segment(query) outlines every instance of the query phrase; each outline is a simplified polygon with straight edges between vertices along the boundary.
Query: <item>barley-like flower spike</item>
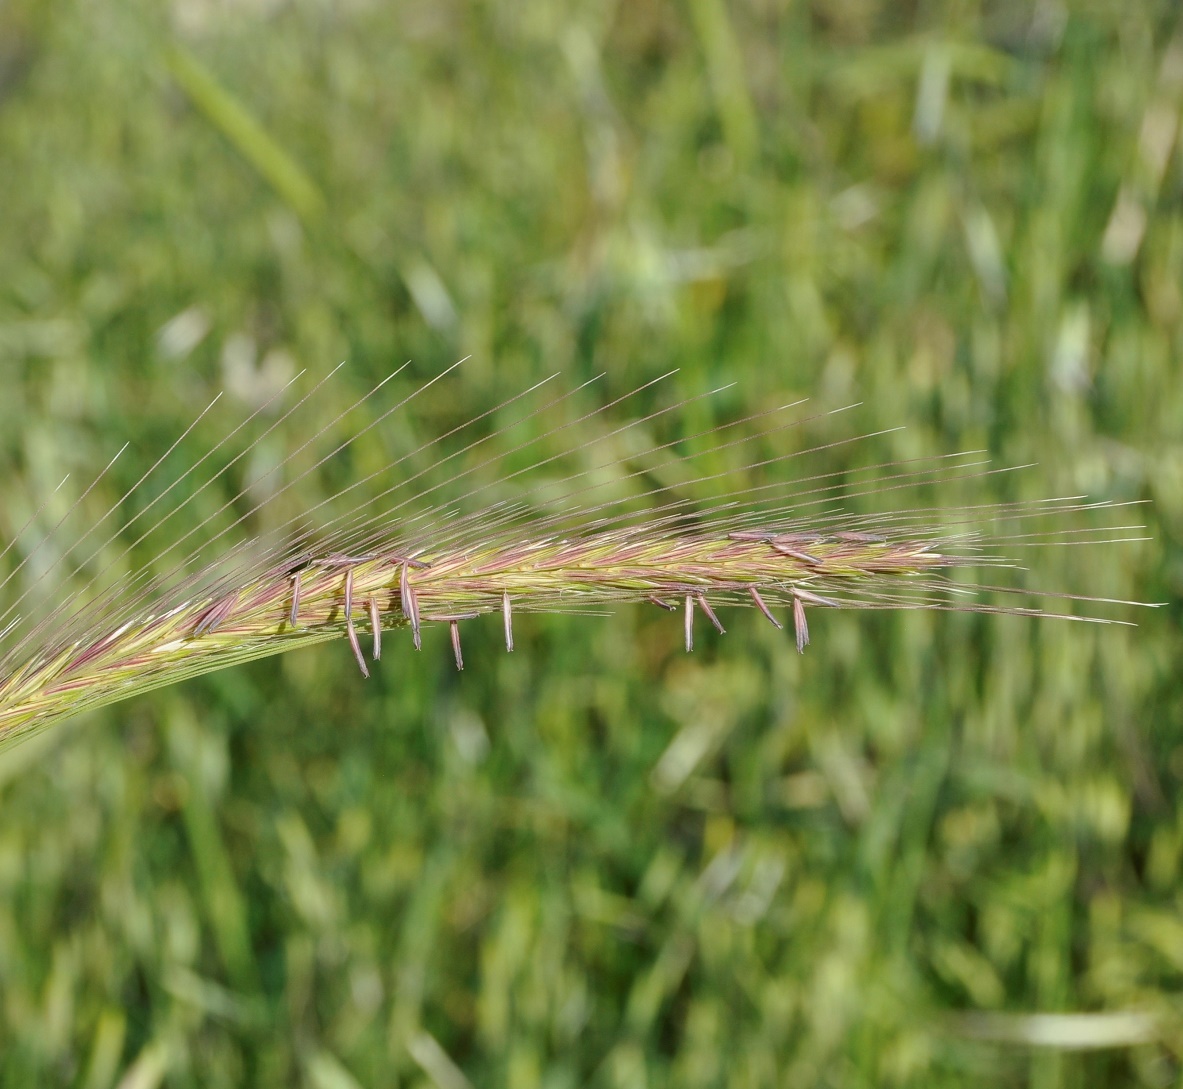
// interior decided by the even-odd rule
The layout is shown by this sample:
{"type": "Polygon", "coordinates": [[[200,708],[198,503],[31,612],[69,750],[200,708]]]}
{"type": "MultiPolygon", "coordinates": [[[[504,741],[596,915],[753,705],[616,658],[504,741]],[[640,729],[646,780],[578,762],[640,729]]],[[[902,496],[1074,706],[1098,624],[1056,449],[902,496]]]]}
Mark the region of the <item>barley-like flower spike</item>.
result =
{"type": "MultiPolygon", "coordinates": [[[[693,650],[696,610],[722,635],[726,630],[717,609],[752,606],[779,630],[778,608],[789,611],[798,653],[811,642],[805,606],[827,609],[951,609],[1126,623],[1097,615],[1105,599],[1032,591],[1002,577],[1020,570],[1012,557],[1023,550],[1066,544],[1109,544],[1140,539],[1137,525],[1111,524],[1121,503],[1091,503],[1081,497],[957,507],[889,504],[868,512],[867,504],[997,474],[975,453],[819,472],[809,456],[834,458],[868,435],[808,446],[800,430],[831,415],[805,416],[794,405],[662,443],[651,437],[707,393],[645,412],[629,411],[660,392],[654,382],[598,411],[574,411],[586,388],[551,396],[543,382],[448,432],[449,448],[427,443],[340,491],[331,510],[315,507],[262,537],[245,536],[241,522],[296,489],[307,474],[401,412],[450,369],[373,414],[394,374],[334,419],[309,428],[312,437],[275,470],[269,496],[201,541],[168,538],[172,516],[191,501],[177,489],[206,459],[168,483],[167,453],[148,472],[165,482],[153,501],[115,532],[99,518],[73,544],[88,571],[120,541],[162,543],[156,571],[96,574],[81,597],[51,562],[33,582],[17,580],[30,555],[11,568],[1,586],[9,598],[0,617],[0,742],[69,715],[236,663],[344,636],[363,677],[370,675],[357,624],[370,627],[373,663],[381,659],[384,629],[407,629],[414,649],[422,649],[424,626],[447,623],[456,669],[463,669],[460,621],[500,613],[507,652],[514,649],[513,612],[583,612],[630,601],[682,609],[684,649],[693,650]],[[297,456],[334,433],[348,411],[371,409],[370,422],[302,471],[297,456]],[[48,590],[52,605],[36,623],[23,618],[48,590]],[[1001,581],[983,584],[980,572],[993,569],[1001,581]],[[1037,603],[1044,597],[1060,602],[1049,612],[1037,603]],[[499,431],[488,423],[516,413],[499,431]],[[1106,526],[1088,524],[1099,513],[1109,516],[1106,526]]],[[[263,433],[313,414],[328,376],[287,407],[263,433]]],[[[202,493],[244,455],[207,479],[187,481],[202,493]]],[[[216,512],[236,511],[253,492],[245,492],[216,512]]],[[[259,424],[270,403],[245,422],[259,424]]]]}

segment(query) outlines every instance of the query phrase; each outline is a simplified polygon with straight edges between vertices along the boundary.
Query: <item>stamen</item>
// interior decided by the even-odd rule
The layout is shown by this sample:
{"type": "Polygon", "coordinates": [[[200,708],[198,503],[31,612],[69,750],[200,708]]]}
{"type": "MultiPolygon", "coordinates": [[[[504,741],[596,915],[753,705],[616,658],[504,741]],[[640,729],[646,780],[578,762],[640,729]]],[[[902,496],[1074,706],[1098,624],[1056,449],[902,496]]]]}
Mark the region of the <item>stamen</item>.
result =
{"type": "Polygon", "coordinates": [[[237,601],[238,595],[237,591],[232,591],[217,602],[206,611],[196,626],[193,633],[194,637],[199,637],[213,632],[229,615],[237,601]]]}
{"type": "Polygon", "coordinates": [[[686,653],[692,652],[693,648],[693,618],[694,600],[693,595],[687,594],[685,597],[685,616],[684,625],[685,643],[686,653]]]}
{"type": "Polygon", "coordinates": [[[462,671],[464,667],[461,646],[458,620],[449,620],[451,639],[457,670],[462,671]]]}
{"type": "Polygon", "coordinates": [[[713,609],[707,601],[704,595],[698,594],[696,598],[698,604],[713,625],[720,634],[725,634],[725,629],[719,620],[713,609]]]}
{"type": "Polygon", "coordinates": [[[794,586],[791,592],[805,602],[826,607],[839,608],[843,607],[839,603],[831,599],[813,593],[796,586],[794,586]]]}
{"type": "Polygon", "coordinates": [[[879,535],[849,531],[834,532],[835,539],[846,542],[857,543],[886,543],[886,538],[879,535]]]}
{"type": "Polygon", "coordinates": [[[346,619],[346,628],[347,636],[363,677],[368,679],[369,673],[360,646],[352,615],[353,571],[351,567],[346,573],[345,586],[345,599],[344,608],[346,619]]]}
{"type": "Polygon", "coordinates": [[[319,565],[325,567],[350,567],[373,560],[378,557],[372,554],[349,555],[344,553],[331,553],[319,560],[319,565]]]}
{"type": "Polygon", "coordinates": [[[750,587],[749,592],[755,604],[766,618],[779,630],[783,628],[783,626],[770,611],[768,607],[755,587],[750,587]]]}
{"type": "Polygon", "coordinates": [[[382,631],[378,604],[376,596],[371,596],[369,600],[369,608],[373,639],[373,661],[379,661],[381,654],[381,639],[382,631]]]}
{"type": "Polygon", "coordinates": [[[363,677],[368,679],[369,673],[363,656],[355,627],[351,618],[349,618],[346,625],[347,635],[352,650],[363,677]]]}
{"type": "Polygon", "coordinates": [[[817,566],[822,564],[822,560],[814,555],[783,545],[775,541],[769,542],[776,551],[786,556],[810,565],[817,566]]]}
{"type": "Polygon", "coordinates": [[[422,561],[410,556],[406,556],[393,554],[386,557],[391,563],[405,564],[417,569],[430,569],[431,563],[427,561],[422,561]]]}
{"type": "Polygon", "coordinates": [[[291,607],[289,617],[289,624],[292,629],[296,629],[298,625],[299,608],[301,597],[301,573],[298,571],[292,575],[293,582],[293,586],[291,607]]]}
{"type": "Polygon", "coordinates": [[[413,562],[404,560],[401,566],[400,575],[400,598],[402,611],[411,625],[414,646],[416,650],[422,650],[419,609],[416,593],[409,583],[409,564],[413,562]]]}
{"type": "Polygon", "coordinates": [[[799,654],[803,654],[805,646],[809,644],[810,640],[808,626],[803,603],[800,597],[795,595],[793,599],[793,616],[797,650],[799,654]]]}
{"type": "Polygon", "coordinates": [[[502,606],[504,621],[504,627],[506,647],[507,652],[513,652],[514,648],[514,642],[513,637],[511,603],[508,591],[503,592],[502,606]]]}
{"type": "Polygon", "coordinates": [[[417,593],[413,588],[408,588],[408,594],[411,610],[410,618],[411,622],[413,638],[413,643],[416,650],[421,650],[422,646],[420,616],[417,593]]]}

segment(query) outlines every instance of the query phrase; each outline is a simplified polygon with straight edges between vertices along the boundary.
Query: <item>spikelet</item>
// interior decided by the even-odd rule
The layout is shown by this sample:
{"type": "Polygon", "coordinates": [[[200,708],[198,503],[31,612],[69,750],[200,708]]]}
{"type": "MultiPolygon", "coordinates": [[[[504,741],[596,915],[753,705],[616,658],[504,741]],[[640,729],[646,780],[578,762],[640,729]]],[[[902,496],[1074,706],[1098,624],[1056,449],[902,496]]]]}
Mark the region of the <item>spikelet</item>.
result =
{"type": "MultiPolygon", "coordinates": [[[[407,628],[417,650],[424,624],[448,624],[456,666],[463,669],[460,623],[488,613],[502,614],[507,651],[513,649],[513,612],[587,611],[615,603],[648,602],[683,611],[685,648],[692,651],[696,612],[723,634],[718,607],[754,607],[779,628],[775,608],[788,609],[798,653],[810,642],[806,608],[916,608],[1063,616],[1109,622],[1093,612],[1105,599],[1041,594],[1087,607],[1082,614],[1040,608],[1022,586],[958,581],[958,571],[1016,568],[1007,556],[1024,547],[1133,540],[1137,526],[1064,526],[1065,517],[1121,507],[1069,497],[1040,502],[859,512],[860,500],[993,474],[977,453],[880,465],[861,472],[796,472],[806,456],[859,440],[801,449],[793,433],[806,419],[792,405],[689,438],[698,451],[679,456],[674,443],[645,440],[656,425],[676,419],[697,396],[610,426],[608,412],[570,413],[575,393],[550,395],[543,382],[450,431],[451,453],[426,444],[339,491],[336,514],[312,508],[322,525],[295,518],[261,538],[242,534],[242,524],[373,428],[396,426],[395,415],[452,368],[392,404],[310,467],[298,472],[294,455],[275,469],[272,494],[202,542],[191,531],[164,545],[174,515],[214,483],[228,465],[181,499],[167,479],[155,500],[89,552],[84,569],[117,539],[162,544],[157,571],[95,576],[84,597],[68,590],[35,624],[19,619],[28,588],[7,607],[0,673],[0,743],[71,714],[230,665],[345,635],[363,678],[370,675],[361,637],[368,628],[373,662],[381,657],[383,629],[407,628]],[[744,453],[757,440],[772,442],[779,453],[745,465],[744,453]],[[520,418],[499,431],[484,431],[491,420],[512,409],[520,418]],[[1003,522],[1021,531],[1003,536],[991,528],[1003,522]],[[378,483],[380,502],[358,502],[378,483]],[[140,530],[135,523],[151,511],[155,521],[140,530]],[[741,467],[696,471],[728,461],[741,467]],[[655,492],[652,479],[676,481],[655,492]],[[749,483],[757,472],[772,483],[749,483]]],[[[312,412],[327,376],[285,410],[264,434],[301,411],[312,412]]],[[[652,393],[652,383],[610,405],[613,418],[652,393]]],[[[349,410],[314,431],[297,455],[339,426],[349,410]]],[[[188,430],[138,483],[164,474],[166,459],[188,435],[188,430]]],[[[393,374],[352,407],[379,399],[393,374]]],[[[227,441],[272,408],[270,403],[226,436],[227,441]]],[[[5,587],[38,550],[34,549],[7,576],[5,587]]]]}

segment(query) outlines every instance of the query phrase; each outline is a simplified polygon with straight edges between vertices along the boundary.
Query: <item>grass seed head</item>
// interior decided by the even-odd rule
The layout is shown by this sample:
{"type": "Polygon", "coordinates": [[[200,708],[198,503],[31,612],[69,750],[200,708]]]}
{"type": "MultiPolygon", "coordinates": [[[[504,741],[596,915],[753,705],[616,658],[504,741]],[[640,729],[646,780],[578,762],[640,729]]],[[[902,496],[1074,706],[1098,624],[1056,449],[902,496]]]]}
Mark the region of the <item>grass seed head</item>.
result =
{"type": "MultiPolygon", "coordinates": [[[[1020,585],[976,585],[955,577],[960,570],[1012,572],[1005,550],[1130,540],[1137,527],[1125,526],[1107,536],[1062,521],[1120,506],[1069,499],[969,507],[918,507],[859,514],[852,502],[994,474],[970,456],[879,464],[863,477],[842,472],[797,472],[797,460],[812,451],[788,443],[792,423],[746,420],[700,435],[714,458],[743,451],[762,423],[765,439],[785,440],[783,453],[744,467],[741,477],[780,476],[780,481],[730,486],[727,472],[693,473],[704,454],[679,457],[670,442],[620,456],[612,440],[685,409],[693,398],[612,427],[596,412],[550,424],[559,397],[524,417],[526,437],[467,434],[488,412],[450,433],[463,444],[436,461],[451,486],[427,483],[428,469],[389,465],[384,510],[357,498],[313,535],[290,524],[265,541],[247,536],[226,550],[217,533],[205,546],[223,554],[208,564],[197,547],[154,580],[135,571],[77,598],[67,591],[51,614],[32,626],[10,621],[0,671],[0,741],[65,716],[205,672],[345,635],[363,677],[370,675],[355,622],[358,602],[372,631],[374,662],[381,658],[383,628],[409,628],[413,647],[421,649],[424,623],[448,623],[456,668],[463,669],[459,622],[485,613],[501,613],[507,652],[514,649],[512,608],[540,613],[628,602],[682,603],[685,649],[692,651],[696,608],[723,634],[715,605],[752,606],[779,629],[775,608],[791,610],[796,649],[802,653],[811,640],[804,607],[946,609],[1094,619],[1101,599],[1061,595],[1063,606],[1085,605],[1085,613],[1045,613],[1020,585]],[[671,493],[635,487],[654,468],[685,478],[671,493]],[[567,445],[575,470],[556,476],[564,456],[533,451],[541,436],[567,445]],[[1020,531],[1001,535],[990,528],[1001,519],[1020,531]],[[694,492],[714,486],[716,499],[699,499],[694,492]]],[[[163,533],[191,496],[163,510],[135,544],[163,533]]],[[[308,474],[291,464],[288,482],[276,490],[273,501],[308,474]]],[[[174,557],[192,529],[161,553],[174,557]]],[[[22,597],[0,619],[9,622],[22,597]]],[[[358,403],[377,397],[385,381],[358,403]]],[[[406,406],[424,386],[395,404],[406,406]]]]}

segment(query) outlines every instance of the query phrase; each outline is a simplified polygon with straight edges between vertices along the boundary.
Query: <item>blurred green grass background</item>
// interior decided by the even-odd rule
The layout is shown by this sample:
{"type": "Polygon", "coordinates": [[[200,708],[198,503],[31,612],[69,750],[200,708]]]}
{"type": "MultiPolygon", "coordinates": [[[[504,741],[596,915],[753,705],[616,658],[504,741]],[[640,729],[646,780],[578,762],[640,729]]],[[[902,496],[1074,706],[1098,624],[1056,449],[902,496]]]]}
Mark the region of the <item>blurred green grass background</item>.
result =
{"type": "MultiPolygon", "coordinates": [[[[594,404],[677,367],[680,394],[737,384],[684,425],[686,433],[805,394],[826,406],[862,399],[859,429],[909,425],[871,445],[872,460],[986,447],[1001,462],[1039,468],[948,498],[960,502],[1082,492],[1098,499],[1149,499],[1150,544],[1048,556],[1043,583],[1169,603],[1130,629],[962,616],[813,614],[814,644],[800,661],[783,635],[749,617],[683,655],[678,624],[653,609],[520,622],[517,654],[505,656],[492,621],[466,635],[467,671],[457,677],[440,632],[416,658],[396,636],[373,681],[362,684],[344,642],[214,676],[109,709],[0,755],[0,1082],[15,1086],[353,1086],[1177,1085],[1183,1077],[1183,699],[1179,602],[1183,579],[1183,172],[1177,139],[1183,99],[1183,28],[1171,3],[610,0],[389,3],[338,0],[0,0],[0,514],[7,543],[66,471],[85,481],[128,439],[132,450],[93,503],[113,503],[220,388],[243,417],[286,375],[350,362],[324,395],[326,420],[406,358],[419,381],[469,352],[473,360],[398,425],[425,439],[556,370],[568,386],[606,372],[594,404]],[[1112,1046],[1088,1051],[1020,1042],[1055,1013],[1128,1013],[1112,1046]]],[[[282,428],[224,483],[229,496],[308,437],[282,428]]],[[[226,417],[204,421],[184,450],[192,462],[217,441],[226,417]]],[[[327,471],[300,489],[308,508],[348,480],[327,471]]]]}

